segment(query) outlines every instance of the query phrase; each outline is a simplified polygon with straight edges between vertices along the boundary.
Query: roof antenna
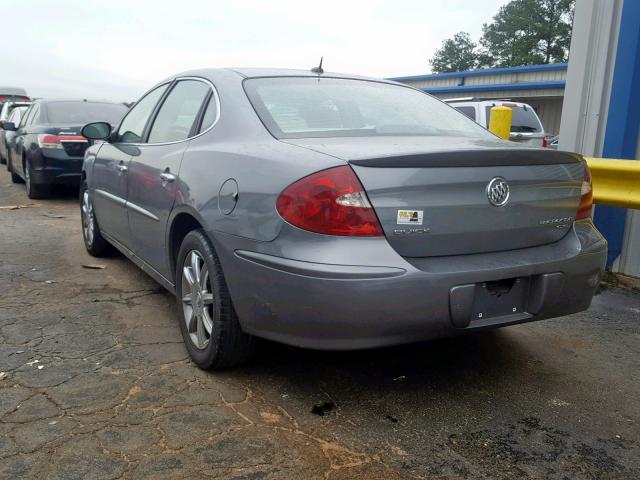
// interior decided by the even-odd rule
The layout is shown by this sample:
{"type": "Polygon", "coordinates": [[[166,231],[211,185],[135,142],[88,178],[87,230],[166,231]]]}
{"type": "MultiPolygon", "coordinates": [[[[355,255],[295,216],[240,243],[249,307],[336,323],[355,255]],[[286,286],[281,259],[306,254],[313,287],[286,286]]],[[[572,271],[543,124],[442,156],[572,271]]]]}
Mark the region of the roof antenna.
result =
{"type": "Polygon", "coordinates": [[[323,57],[321,57],[319,65],[317,67],[313,67],[311,70],[311,72],[319,74],[325,73],[322,67],[323,59],[323,57]]]}

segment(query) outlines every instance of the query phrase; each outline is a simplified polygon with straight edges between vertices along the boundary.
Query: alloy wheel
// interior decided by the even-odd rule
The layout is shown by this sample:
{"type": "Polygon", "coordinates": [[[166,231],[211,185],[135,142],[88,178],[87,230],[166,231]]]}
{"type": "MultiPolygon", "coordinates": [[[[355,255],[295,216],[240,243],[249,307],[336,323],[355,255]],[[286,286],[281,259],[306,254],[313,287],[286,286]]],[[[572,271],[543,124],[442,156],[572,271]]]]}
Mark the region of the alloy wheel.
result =
{"type": "Polygon", "coordinates": [[[182,300],[184,319],[190,339],[194,346],[199,349],[205,349],[210,342],[213,326],[213,317],[214,299],[208,267],[201,254],[195,250],[191,250],[186,256],[183,264],[182,275],[182,300]]]}
{"type": "Polygon", "coordinates": [[[95,221],[93,209],[88,190],[83,191],[81,210],[82,223],[83,229],[83,233],[88,245],[92,245],[94,240],[95,225],[95,221]]]}

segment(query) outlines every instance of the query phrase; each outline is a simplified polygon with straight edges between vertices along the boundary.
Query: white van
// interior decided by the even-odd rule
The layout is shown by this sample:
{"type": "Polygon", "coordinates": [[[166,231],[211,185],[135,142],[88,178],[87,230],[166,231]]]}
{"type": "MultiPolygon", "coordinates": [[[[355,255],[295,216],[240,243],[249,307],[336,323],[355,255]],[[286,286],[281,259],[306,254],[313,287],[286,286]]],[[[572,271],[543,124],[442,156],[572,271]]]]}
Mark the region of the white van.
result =
{"type": "Polygon", "coordinates": [[[23,101],[27,102],[31,100],[27,95],[26,91],[22,88],[10,87],[6,87],[0,86],[0,109],[7,102],[11,101],[14,102],[19,102],[23,101]]]}
{"type": "Polygon", "coordinates": [[[544,129],[540,120],[533,108],[528,104],[506,100],[479,100],[471,98],[444,99],[444,101],[459,111],[486,128],[488,128],[491,114],[491,108],[495,106],[503,106],[512,108],[512,123],[510,135],[510,140],[539,147],[548,147],[544,129]]]}

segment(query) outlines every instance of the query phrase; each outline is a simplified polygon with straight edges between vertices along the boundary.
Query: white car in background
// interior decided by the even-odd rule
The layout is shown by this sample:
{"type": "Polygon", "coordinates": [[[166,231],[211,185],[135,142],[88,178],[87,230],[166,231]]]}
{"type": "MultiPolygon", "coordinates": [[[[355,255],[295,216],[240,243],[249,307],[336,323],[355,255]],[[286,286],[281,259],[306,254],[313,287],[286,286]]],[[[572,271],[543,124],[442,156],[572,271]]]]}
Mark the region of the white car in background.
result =
{"type": "MultiPolygon", "coordinates": [[[[27,101],[5,101],[0,108],[0,164],[4,164],[7,163],[8,153],[6,138],[7,133],[4,129],[4,122],[18,120],[17,125],[18,125],[21,115],[31,103],[27,101]],[[22,112],[17,112],[18,110],[22,110],[22,112]]],[[[2,87],[0,87],[0,92],[2,92],[2,87]]],[[[1,94],[0,98],[3,98],[1,94]]]]}
{"type": "Polygon", "coordinates": [[[488,129],[491,112],[491,108],[495,106],[503,106],[511,108],[513,113],[510,140],[513,141],[538,147],[547,147],[547,141],[543,126],[539,118],[533,108],[528,104],[506,100],[479,100],[471,98],[457,98],[455,99],[445,99],[444,101],[482,126],[488,129]]]}

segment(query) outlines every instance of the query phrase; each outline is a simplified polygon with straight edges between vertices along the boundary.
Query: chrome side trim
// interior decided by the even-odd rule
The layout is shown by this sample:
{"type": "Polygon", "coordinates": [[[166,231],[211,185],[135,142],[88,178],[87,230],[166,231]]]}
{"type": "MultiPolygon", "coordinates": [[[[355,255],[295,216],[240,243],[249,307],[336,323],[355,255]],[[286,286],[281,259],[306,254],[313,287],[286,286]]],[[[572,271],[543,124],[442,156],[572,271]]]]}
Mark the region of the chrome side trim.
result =
{"type": "Polygon", "coordinates": [[[104,237],[116,248],[142,270],[171,293],[175,295],[175,287],[173,283],[139,257],[132,251],[109,235],[104,232],[101,232],[104,237]]]}
{"type": "Polygon", "coordinates": [[[120,197],[100,189],[95,189],[94,192],[95,193],[118,204],[119,205],[132,210],[142,215],[155,221],[159,221],[159,217],[145,209],[120,197]]]}
{"type": "Polygon", "coordinates": [[[99,195],[116,203],[119,205],[124,206],[127,204],[126,200],[121,197],[112,194],[103,190],[99,189],[94,189],[94,193],[99,195]]]}
{"type": "Polygon", "coordinates": [[[155,221],[159,221],[159,217],[158,217],[152,213],[145,209],[135,204],[128,201],[127,200],[126,205],[127,208],[155,221]]]}

